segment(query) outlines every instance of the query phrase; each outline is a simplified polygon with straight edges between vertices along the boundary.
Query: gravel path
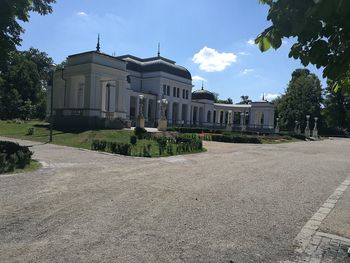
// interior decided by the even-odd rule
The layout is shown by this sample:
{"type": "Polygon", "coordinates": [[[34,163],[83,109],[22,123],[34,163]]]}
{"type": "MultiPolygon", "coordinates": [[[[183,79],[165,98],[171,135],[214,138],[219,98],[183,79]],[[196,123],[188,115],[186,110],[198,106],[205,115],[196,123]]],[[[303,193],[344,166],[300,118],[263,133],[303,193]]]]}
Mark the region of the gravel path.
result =
{"type": "Polygon", "coordinates": [[[9,175],[0,175],[0,262],[274,262],[292,259],[294,250],[293,241],[301,229],[335,189],[350,173],[350,140],[341,139],[323,141],[268,145],[249,145],[206,142],[207,153],[156,159],[150,159],[115,156],[48,144],[38,144],[32,147],[34,157],[44,163],[44,168],[32,173],[9,175]]]}

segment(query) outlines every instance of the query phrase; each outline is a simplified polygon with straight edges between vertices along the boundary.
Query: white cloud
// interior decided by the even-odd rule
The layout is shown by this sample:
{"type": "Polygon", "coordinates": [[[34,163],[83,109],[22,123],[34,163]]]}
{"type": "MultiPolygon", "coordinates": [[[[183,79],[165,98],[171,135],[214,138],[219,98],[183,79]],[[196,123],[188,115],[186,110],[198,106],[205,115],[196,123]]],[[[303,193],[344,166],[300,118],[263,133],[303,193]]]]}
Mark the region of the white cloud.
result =
{"type": "Polygon", "coordinates": [[[225,68],[229,66],[233,63],[237,61],[237,56],[233,53],[221,53],[214,49],[206,46],[193,56],[192,61],[197,64],[199,64],[199,68],[204,71],[209,72],[217,72],[225,70],[225,68]]]}
{"type": "Polygon", "coordinates": [[[247,43],[249,45],[255,45],[255,40],[252,38],[248,40],[247,43]]]}
{"type": "Polygon", "coordinates": [[[254,69],[243,69],[245,70],[241,71],[241,74],[244,75],[245,75],[254,71],[254,69]]]}
{"type": "Polygon", "coordinates": [[[195,76],[193,76],[192,79],[194,81],[202,81],[206,82],[207,80],[204,78],[197,75],[195,76]]]}
{"type": "Polygon", "coordinates": [[[82,17],[86,17],[87,15],[85,12],[81,11],[79,12],[77,12],[76,15],[82,17]]]}
{"type": "Polygon", "coordinates": [[[270,101],[274,100],[275,99],[280,96],[280,94],[266,93],[268,94],[264,94],[264,96],[265,100],[270,101]]]}
{"type": "Polygon", "coordinates": [[[242,51],[243,52],[239,52],[238,54],[243,56],[247,56],[251,54],[250,53],[242,51]]]}

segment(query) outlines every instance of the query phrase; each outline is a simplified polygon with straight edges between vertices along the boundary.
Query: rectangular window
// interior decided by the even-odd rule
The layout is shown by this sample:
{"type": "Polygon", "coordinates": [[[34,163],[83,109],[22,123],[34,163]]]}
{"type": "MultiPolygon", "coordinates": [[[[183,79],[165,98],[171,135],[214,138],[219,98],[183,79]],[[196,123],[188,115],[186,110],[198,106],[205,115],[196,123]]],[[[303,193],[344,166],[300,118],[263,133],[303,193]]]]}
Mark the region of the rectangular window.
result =
{"type": "Polygon", "coordinates": [[[163,85],[163,95],[166,95],[166,85],[163,85]]]}
{"type": "Polygon", "coordinates": [[[170,86],[167,86],[167,96],[170,96],[170,86]]]}
{"type": "Polygon", "coordinates": [[[187,89],[186,91],[186,99],[190,98],[189,97],[189,93],[187,89]]]}
{"type": "Polygon", "coordinates": [[[185,99],[185,90],[183,88],[182,93],[182,98],[185,99]]]}
{"type": "Polygon", "coordinates": [[[181,89],[177,88],[177,96],[179,99],[180,95],[180,90],[181,89]]]}
{"type": "Polygon", "coordinates": [[[176,87],[174,87],[173,90],[173,96],[176,97],[176,87]]]}

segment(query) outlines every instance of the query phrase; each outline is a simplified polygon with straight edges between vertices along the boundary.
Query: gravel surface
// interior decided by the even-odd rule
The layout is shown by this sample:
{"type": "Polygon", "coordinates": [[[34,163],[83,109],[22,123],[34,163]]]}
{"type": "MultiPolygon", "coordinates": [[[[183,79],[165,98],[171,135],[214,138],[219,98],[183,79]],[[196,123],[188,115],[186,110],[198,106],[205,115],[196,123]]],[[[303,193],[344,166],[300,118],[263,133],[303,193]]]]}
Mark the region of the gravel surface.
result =
{"type": "MultiPolygon", "coordinates": [[[[338,202],[330,214],[326,218],[321,225],[320,230],[321,231],[341,236],[342,237],[350,239],[350,188],[348,188],[338,202]]],[[[349,260],[350,263],[350,257],[349,260]]]]}
{"type": "Polygon", "coordinates": [[[205,142],[206,153],[155,159],[136,158],[117,156],[46,144],[38,144],[32,147],[36,158],[44,163],[43,168],[33,173],[9,175],[0,175],[0,262],[270,262],[293,259],[293,240],[305,224],[335,189],[350,173],[350,139],[335,140],[269,145],[251,145],[205,142]]]}

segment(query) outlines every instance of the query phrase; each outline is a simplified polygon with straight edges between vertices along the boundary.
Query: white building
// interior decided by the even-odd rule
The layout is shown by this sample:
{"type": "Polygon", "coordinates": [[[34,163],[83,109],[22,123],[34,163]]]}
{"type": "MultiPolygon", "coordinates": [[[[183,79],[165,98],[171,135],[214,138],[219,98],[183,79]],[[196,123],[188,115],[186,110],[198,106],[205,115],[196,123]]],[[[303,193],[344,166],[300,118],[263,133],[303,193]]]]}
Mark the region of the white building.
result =
{"type": "Polygon", "coordinates": [[[192,92],[192,80],[190,72],[173,61],[160,56],[143,59],[130,55],[115,57],[96,51],[91,51],[83,53],[72,55],[67,58],[67,64],[63,70],[57,70],[54,76],[53,102],[54,124],[60,126],[83,127],[95,128],[100,127],[107,127],[120,128],[134,124],[135,120],[140,113],[140,95],[143,95],[143,115],[146,121],[146,126],[155,127],[160,117],[160,110],[159,101],[164,98],[168,101],[166,114],[169,125],[189,126],[225,127],[229,124],[234,129],[239,128],[274,130],[274,106],[266,101],[254,102],[247,105],[237,104],[220,104],[214,103],[214,94],[209,91],[203,89],[192,92]]]}

